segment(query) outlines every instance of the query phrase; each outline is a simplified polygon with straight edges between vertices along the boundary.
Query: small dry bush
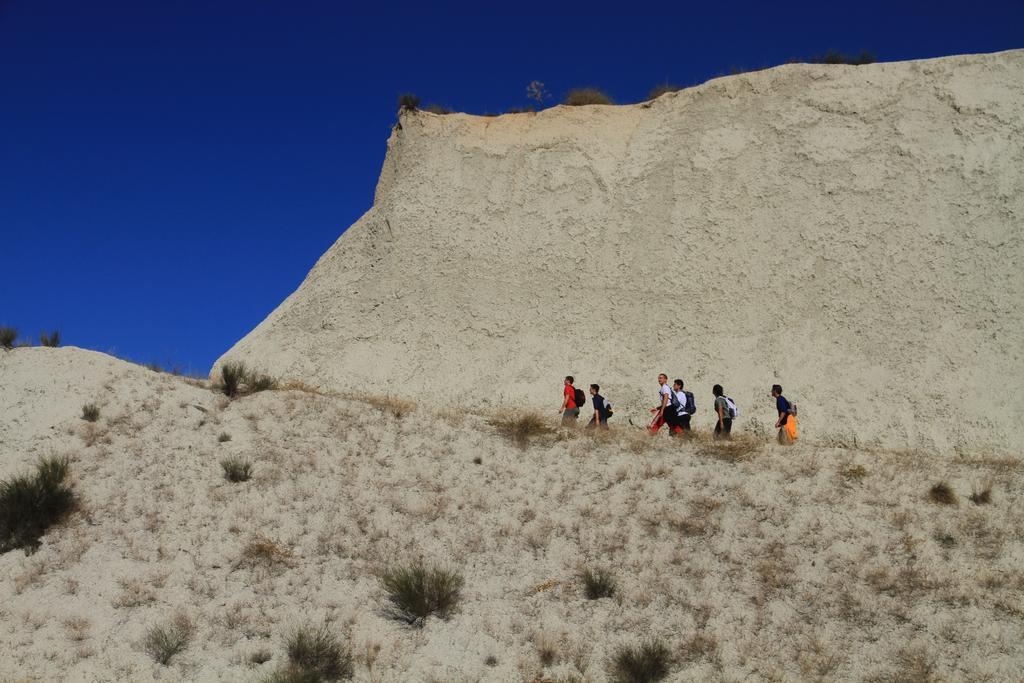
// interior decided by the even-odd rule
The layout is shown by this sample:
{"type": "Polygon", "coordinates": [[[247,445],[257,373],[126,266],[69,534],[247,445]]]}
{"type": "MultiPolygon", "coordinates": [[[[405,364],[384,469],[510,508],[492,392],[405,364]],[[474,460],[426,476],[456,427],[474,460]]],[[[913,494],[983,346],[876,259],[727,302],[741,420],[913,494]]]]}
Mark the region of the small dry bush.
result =
{"type": "Polygon", "coordinates": [[[734,463],[749,460],[759,453],[763,446],[762,442],[752,437],[741,435],[737,435],[729,440],[698,440],[697,451],[700,455],[711,457],[726,462],[734,463]]]}
{"type": "Polygon", "coordinates": [[[452,114],[454,110],[439,104],[433,103],[426,106],[423,110],[430,113],[440,115],[445,115],[452,114]]]}
{"type": "Polygon", "coordinates": [[[862,50],[858,55],[850,55],[831,49],[822,54],[814,56],[809,59],[807,63],[816,64],[853,65],[862,65],[871,64],[876,61],[876,55],[866,50],[862,50]]]}
{"type": "Polygon", "coordinates": [[[291,552],[274,541],[262,535],[256,535],[246,545],[243,550],[240,564],[244,566],[271,568],[289,564],[294,556],[291,552]]]}
{"type": "Polygon", "coordinates": [[[663,83],[652,88],[647,97],[648,100],[653,100],[665,94],[679,91],[683,89],[683,87],[667,83],[663,83]]]}
{"type": "Polygon", "coordinates": [[[840,468],[839,473],[844,479],[859,481],[867,476],[867,471],[863,466],[858,464],[858,465],[847,466],[840,468]]]}
{"type": "Polygon", "coordinates": [[[143,645],[146,652],[157,662],[163,665],[167,665],[173,656],[186,648],[194,632],[194,626],[187,616],[183,614],[178,614],[168,623],[151,627],[146,633],[143,645]]]}
{"type": "Polygon", "coordinates": [[[574,106],[597,105],[610,105],[615,103],[603,90],[593,87],[571,89],[563,101],[563,105],[574,106]]]}
{"type": "Polygon", "coordinates": [[[69,463],[65,457],[49,457],[38,462],[34,473],[16,476],[0,483],[0,553],[23,547],[28,555],[39,547],[41,538],[49,527],[57,522],[75,508],[75,495],[66,482],[69,463]]]}
{"type": "Polygon", "coordinates": [[[399,110],[404,111],[413,111],[417,110],[420,104],[420,98],[414,94],[410,93],[401,93],[398,99],[399,110]]]}
{"type": "Polygon", "coordinates": [[[585,597],[590,600],[613,597],[616,591],[617,583],[613,575],[606,570],[602,569],[591,570],[590,568],[585,568],[580,575],[581,580],[583,584],[585,597]]]}
{"type": "Polygon", "coordinates": [[[44,347],[57,347],[60,345],[61,335],[59,330],[54,330],[51,332],[42,332],[40,335],[40,344],[44,347]]]}
{"type": "Polygon", "coordinates": [[[288,664],[264,679],[268,683],[318,683],[322,681],[335,681],[351,678],[353,674],[353,659],[350,652],[329,630],[325,624],[317,628],[306,626],[299,627],[289,635],[286,646],[288,664]]]}
{"type": "Polygon", "coordinates": [[[241,362],[226,362],[221,368],[221,380],[215,384],[216,388],[232,399],[237,396],[246,395],[277,388],[278,383],[276,379],[266,374],[251,369],[241,362]]]}
{"type": "Polygon", "coordinates": [[[97,405],[90,403],[83,405],[81,418],[88,422],[96,422],[100,416],[100,409],[97,405]]]}
{"type": "Polygon", "coordinates": [[[992,500],[992,485],[987,485],[980,491],[976,490],[972,490],[970,497],[971,502],[977,505],[991,504],[992,500]]]}
{"type": "Polygon", "coordinates": [[[679,659],[684,662],[694,662],[713,657],[717,653],[718,647],[718,642],[715,637],[702,632],[698,632],[691,638],[684,642],[680,650],[679,659]]]}
{"type": "Polygon", "coordinates": [[[235,483],[247,481],[251,478],[252,470],[252,463],[239,455],[223,459],[220,463],[225,477],[229,481],[235,483]]]}
{"type": "Polygon", "coordinates": [[[434,566],[427,566],[420,561],[416,561],[408,565],[389,568],[382,573],[381,582],[390,603],[391,617],[412,625],[422,626],[428,616],[434,615],[440,618],[446,618],[459,602],[464,581],[462,576],[458,572],[434,566]]]}
{"type": "Polygon", "coordinates": [[[417,405],[413,402],[390,396],[384,396],[365,394],[355,394],[347,397],[354,400],[358,400],[367,403],[381,411],[391,415],[396,419],[400,419],[416,410],[417,405]]]}
{"type": "Polygon", "coordinates": [[[0,347],[9,350],[13,348],[18,334],[17,329],[5,326],[0,326],[0,347]]]}
{"type": "Polygon", "coordinates": [[[535,412],[526,412],[507,416],[501,416],[491,419],[488,423],[498,431],[498,433],[522,447],[528,443],[531,438],[553,433],[555,430],[542,415],[535,412]]]}
{"type": "Polygon", "coordinates": [[[218,443],[224,443],[232,440],[231,435],[223,431],[218,437],[218,443]]]}
{"type": "Polygon", "coordinates": [[[668,647],[659,640],[652,640],[637,646],[628,646],[620,647],[613,655],[609,673],[612,680],[618,683],[651,683],[662,680],[668,676],[672,662],[672,656],[668,647]]]}
{"type": "Polygon", "coordinates": [[[956,494],[948,482],[943,481],[935,484],[929,489],[929,498],[933,503],[945,505],[956,505],[958,501],[956,494]]]}

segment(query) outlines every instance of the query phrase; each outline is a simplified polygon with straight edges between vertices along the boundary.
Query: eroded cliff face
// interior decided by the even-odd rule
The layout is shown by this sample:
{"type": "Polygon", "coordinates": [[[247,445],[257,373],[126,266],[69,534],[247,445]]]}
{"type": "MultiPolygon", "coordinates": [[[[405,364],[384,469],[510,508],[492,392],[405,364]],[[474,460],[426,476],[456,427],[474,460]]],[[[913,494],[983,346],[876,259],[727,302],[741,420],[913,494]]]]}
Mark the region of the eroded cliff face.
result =
{"type": "Polygon", "coordinates": [[[1024,51],[856,67],[793,65],[713,81],[639,105],[568,108],[493,117],[406,113],[391,138],[374,205],[319,261],[299,289],[221,359],[239,359],[272,373],[328,388],[410,396],[422,402],[458,405],[534,405],[555,411],[564,374],[575,374],[579,386],[595,382],[620,409],[619,422],[645,420],[659,371],[683,379],[698,399],[697,427],[711,425],[711,384],[721,383],[745,412],[737,427],[761,430],[775,418],[767,389],[777,381],[800,406],[805,436],[824,442],[926,447],[943,451],[1024,445],[1024,87],[1024,51]]]}

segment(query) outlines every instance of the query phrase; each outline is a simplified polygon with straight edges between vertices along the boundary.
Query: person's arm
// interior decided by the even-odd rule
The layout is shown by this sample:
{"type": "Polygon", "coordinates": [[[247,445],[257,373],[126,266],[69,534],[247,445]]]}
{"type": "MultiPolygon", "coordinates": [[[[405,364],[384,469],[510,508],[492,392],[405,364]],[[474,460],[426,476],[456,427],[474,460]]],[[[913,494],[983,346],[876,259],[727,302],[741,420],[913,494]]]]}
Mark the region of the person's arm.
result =
{"type": "Polygon", "coordinates": [[[563,413],[567,409],[568,399],[568,393],[563,392],[563,400],[561,406],[558,410],[559,413],[563,413]]]}
{"type": "Polygon", "coordinates": [[[600,411],[599,409],[595,407],[594,412],[594,422],[596,423],[600,423],[601,421],[600,411]]]}
{"type": "Polygon", "coordinates": [[[777,408],[779,416],[775,425],[775,428],[781,428],[786,415],[786,411],[778,410],[778,400],[777,402],[777,408]]]}
{"type": "Polygon", "coordinates": [[[723,419],[724,421],[724,410],[720,402],[716,401],[717,409],[719,420],[719,425],[724,426],[723,419]]]}

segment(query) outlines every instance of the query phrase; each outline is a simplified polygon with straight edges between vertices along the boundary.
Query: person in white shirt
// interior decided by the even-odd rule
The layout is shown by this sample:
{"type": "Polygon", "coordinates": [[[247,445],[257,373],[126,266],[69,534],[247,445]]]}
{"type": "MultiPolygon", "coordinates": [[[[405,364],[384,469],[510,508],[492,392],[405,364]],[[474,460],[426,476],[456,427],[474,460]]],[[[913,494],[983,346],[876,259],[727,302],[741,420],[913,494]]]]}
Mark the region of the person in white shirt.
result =
{"type": "Polygon", "coordinates": [[[690,420],[692,416],[686,410],[687,401],[684,389],[684,383],[682,379],[675,379],[673,385],[673,392],[675,399],[673,402],[677,418],[673,426],[677,433],[691,430],[690,420]]]}
{"type": "Polygon", "coordinates": [[[671,433],[676,433],[681,430],[675,424],[676,421],[672,404],[672,391],[668,384],[668,376],[663,373],[658,375],[659,392],[659,406],[651,409],[650,412],[655,415],[649,429],[651,434],[656,434],[664,424],[669,423],[671,433]]]}

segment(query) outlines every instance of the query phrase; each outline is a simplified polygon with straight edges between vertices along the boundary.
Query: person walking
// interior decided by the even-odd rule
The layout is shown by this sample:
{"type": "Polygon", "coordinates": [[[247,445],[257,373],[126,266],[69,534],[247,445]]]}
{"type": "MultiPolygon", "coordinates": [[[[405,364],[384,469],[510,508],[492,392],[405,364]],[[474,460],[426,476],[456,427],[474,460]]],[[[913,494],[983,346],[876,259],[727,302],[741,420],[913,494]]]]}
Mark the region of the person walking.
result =
{"type": "Polygon", "coordinates": [[[562,415],[561,426],[571,426],[575,424],[580,412],[580,405],[577,401],[577,392],[573,385],[575,379],[571,376],[566,376],[564,380],[563,401],[559,411],[562,415]]]}
{"type": "Polygon", "coordinates": [[[695,411],[695,402],[691,394],[684,390],[684,383],[682,379],[675,379],[673,383],[672,404],[675,414],[675,419],[673,423],[674,431],[677,434],[691,431],[691,420],[692,416],[695,411]]]}
{"type": "Polygon", "coordinates": [[[600,388],[598,384],[590,384],[590,390],[594,411],[593,416],[585,428],[590,429],[608,429],[607,418],[608,420],[608,405],[605,399],[599,394],[600,388]]]}
{"type": "Polygon", "coordinates": [[[671,389],[668,384],[668,376],[662,372],[658,377],[659,391],[658,389],[659,401],[659,405],[649,411],[655,416],[649,428],[651,434],[656,434],[663,425],[667,423],[666,416],[666,410],[670,410],[671,398],[671,389]]]}
{"type": "Polygon", "coordinates": [[[717,416],[717,420],[714,432],[716,439],[727,439],[731,438],[731,431],[733,416],[733,411],[721,385],[717,384],[713,386],[714,404],[714,409],[717,416]]]}
{"type": "Polygon", "coordinates": [[[778,430],[778,443],[785,445],[789,445],[797,438],[796,421],[792,404],[782,395],[782,387],[778,384],[772,385],[771,395],[775,400],[777,412],[779,416],[775,426],[778,430]]]}

